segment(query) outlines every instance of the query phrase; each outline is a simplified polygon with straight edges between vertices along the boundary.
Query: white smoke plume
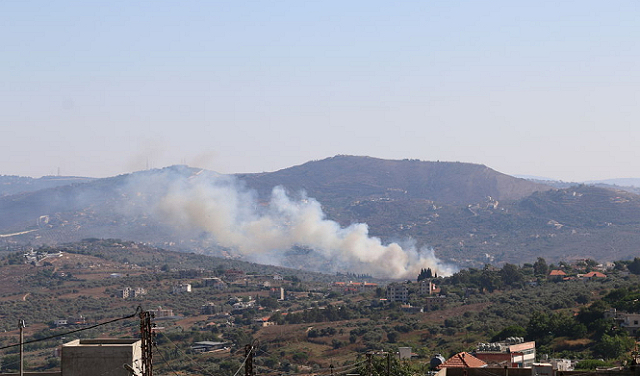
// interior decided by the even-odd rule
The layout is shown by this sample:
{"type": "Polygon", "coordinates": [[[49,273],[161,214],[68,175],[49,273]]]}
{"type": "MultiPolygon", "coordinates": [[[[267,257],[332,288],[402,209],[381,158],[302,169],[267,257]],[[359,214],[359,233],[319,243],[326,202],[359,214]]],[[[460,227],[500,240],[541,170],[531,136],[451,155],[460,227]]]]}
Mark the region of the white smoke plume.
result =
{"type": "Polygon", "coordinates": [[[415,278],[422,268],[430,268],[440,275],[450,275],[455,268],[443,264],[437,259],[431,249],[418,249],[412,244],[403,249],[398,243],[384,245],[379,238],[369,236],[368,225],[359,223],[343,228],[336,222],[326,218],[319,202],[302,194],[299,200],[292,200],[281,187],[274,188],[268,204],[261,204],[254,192],[243,188],[240,182],[231,177],[224,176],[201,178],[198,176],[169,185],[167,194],[162,197],[159,204],[160,213],[174,224],[184,228],[198,227],[211,235],[219,245],[235,249],[245,256],[276,255],[297,246],[312,249],[346,270],[370,274],[377,277],[398,278],[415,278]]]}

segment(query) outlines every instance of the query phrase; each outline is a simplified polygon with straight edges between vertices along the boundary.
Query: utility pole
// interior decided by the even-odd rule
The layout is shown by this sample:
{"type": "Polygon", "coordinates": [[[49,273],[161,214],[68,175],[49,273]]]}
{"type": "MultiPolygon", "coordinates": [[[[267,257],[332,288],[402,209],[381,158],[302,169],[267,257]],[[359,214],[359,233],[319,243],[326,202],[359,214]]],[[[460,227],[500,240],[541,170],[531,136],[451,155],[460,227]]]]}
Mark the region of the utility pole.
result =
{"type": "Polygon", "coordinates": [[[252,344],[249,344],[245,345],[245,357],[247,358],[245,362],[245,376],[252,376],[254,375],[253,364],[253,353],[254,355],[253,349],[254,351],[252,344]]]}
{"type": "Polygon", "coordinates": [[[142,356],[142,376],[152,376],[152,353],[153,339],[151,317],[151,313],[148,311],[143,311],[139,313],[140,321],[141,348],[142,356]]]}
{"type": "Polygon", "coordinates": [[[390,354],[388,351],[386,355],[387,359],[387,376],[390,376],[390,354]]]}
{"type": "Polygon", "coordinates": [[[24,320],[20,319],[19,322],[20,344],[19,357],[20,357],[19,364],[19,374],[20,376],[24,376],[23,362],[24,360],[24,350],[23,346],[24,340],[24,329],[26,325],[25,324],[24,320]]]}

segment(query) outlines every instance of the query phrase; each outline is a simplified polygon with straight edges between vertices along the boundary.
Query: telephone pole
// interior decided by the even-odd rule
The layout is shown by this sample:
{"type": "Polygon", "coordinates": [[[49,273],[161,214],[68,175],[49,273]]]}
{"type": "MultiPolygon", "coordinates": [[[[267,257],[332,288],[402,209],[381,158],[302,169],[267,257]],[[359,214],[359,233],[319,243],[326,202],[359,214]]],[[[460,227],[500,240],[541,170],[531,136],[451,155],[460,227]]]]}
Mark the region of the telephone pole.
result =
{"type": "Polygon", "coordinates": [[[24,350],[23,346],[24,340],[24,329],[26,325],[24,320],[20,319],[19,321],[20,345],[19,354],[20,352],[19,359],[19,374],[20,376],[24,376],[23,362],[24,360],[24,350]]]}
{"type": "Polygon", "coordinates": [[[254,349],[252,344],[249,344],[245,345],[245,357],[247,358],[245,362],[245,376],[254,376],[253,361],[254,349]]]}
{"type": "Polygon", "coordinates": [[[152,354],[153,338],[151,318],[151,313],[148,311],[143,311],[139,313],[140,321],[141,348],[142,356],[142,376],[152,376],[152,354]]]}

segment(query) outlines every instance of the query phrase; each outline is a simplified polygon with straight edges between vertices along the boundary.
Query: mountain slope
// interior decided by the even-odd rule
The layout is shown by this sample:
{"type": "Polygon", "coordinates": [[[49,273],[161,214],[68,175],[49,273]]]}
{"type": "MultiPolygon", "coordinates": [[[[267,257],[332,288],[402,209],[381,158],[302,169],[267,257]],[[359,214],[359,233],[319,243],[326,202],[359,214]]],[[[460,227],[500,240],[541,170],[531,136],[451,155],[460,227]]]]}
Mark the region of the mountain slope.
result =
{"type": "Polygon", "coordinates": [[[0,175],[0,197],[5,196],[18,194],[26,192],[33,192],[44,189],[74,184],[79,184],[89,182],[95,180],[95,178],[67,176],[44,176],[40,178],[35,178],[18,176],[0,175]]]}
{"type": "MultiPolygon", "coordinates": [[[[637,244],[640,239],[640,196],[626,192],[587,186],[554,189],[501,174],[484,166],[464,163],[427,162],[409,160],[391,161],[365,157],[338,156],[270,173],[236,175],[237,179],[207,171],[178,166],[103,179],[83,184],[60,187],[16,195],[0,197],[0,234],[33,231],[26,234],[7,236],[0,235],[1,245],[69,242],[91,237],[141,241],[176,249],[233,256],[235,250],[219,247],[202,227],[194,226],[182,217],[172,218],[158,207],[169,192],[177,190],[186,196],[200,191],[183,190],[195,181],[214,187],[241,191],[243,186],[257,190],[261,199],[251,210],[270,210],[265,201],[274,186],[281,185],[294,194],[302,189],[319,201],[326,216],[344,227],[357,223],[368,223],[370,235],[382,238],[383,243],[412,239],[418,247],[433,247],[437,256],[464,266],[481,266],[485,263],[530,262],[541,256],[553,260],[590,257],[598,260],[621,259],[637,255],[637,244]]],[[[206,208],[199,217],[206,222],[220,213],[220,207],[204,205],[208,195],[222,193],[208,190],[191,203],[193,208],[206,208]]],[[[305,247],[291,253],[290,265],[311,267],[314,258],[305,247]]],[[[224,200],[241,200],[250,196],[240,194],[234,197],[220,196],[224,200]]],[[[319,258],[315,265],[330,265],[319,258]]],[[[229,212],[231,218],[239,213],[229,212]]]]}
{"type": "Polygon", "coordinates": [[[429,162],[414,160],[386,160],[368,157],[348,156],[338,156],[318,161],[314,161],[274,172],[257,174],[240,174],[236,176],[263,195],[267,195],[274,186],[282,185],[293,191],[304,190],[311,196],[323,202],[352,200],[356,198],[375,197],[385,197],[395,199],[425,199],[450,204],[464,204],[481,202],[490,197],[499,200],[513,200],[527,196],[534,192],[551,189],[550,187],[505,175],[482,165],[453,162],[429,162]]]}

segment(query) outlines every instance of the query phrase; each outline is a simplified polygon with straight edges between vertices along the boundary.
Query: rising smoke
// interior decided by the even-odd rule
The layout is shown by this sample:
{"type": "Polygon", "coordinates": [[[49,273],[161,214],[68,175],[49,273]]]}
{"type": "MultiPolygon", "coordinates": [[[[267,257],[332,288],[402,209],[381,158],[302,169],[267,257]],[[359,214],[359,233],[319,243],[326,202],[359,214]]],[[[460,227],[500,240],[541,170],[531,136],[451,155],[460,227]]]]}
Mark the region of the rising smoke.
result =
{"type": "Polygon", "coordinates": [[[273,264],[279,264],[278,256],[293,247],[303,247],[312,249],[343,270],[370,274],[378,277],[399,278],[415,278],[422,268],[430,268],[440,275],[452,274],[454,268],[441,262],[436,258],[432,249],[419,249],[410,241],[403,247],[397,243],[384,245],[379,238],[370,236],[367,224],[357,223],[343,228],[336,222],[326,218],[319,202],[300,193],[300,199],[291,199],[282,187],[274,187],[268,203],[261,203],[254,192],[243,187],[241,182],[230,176],[218,175],[203,175],[175,181],[168,186],[168,191],[160,200],[158,207],[159,214],[168,219],[176,226],[186,229],[198,228],[208,233],[219,245],[233,249],[249,258],[264,260],[266,254],[273,264]]]}

